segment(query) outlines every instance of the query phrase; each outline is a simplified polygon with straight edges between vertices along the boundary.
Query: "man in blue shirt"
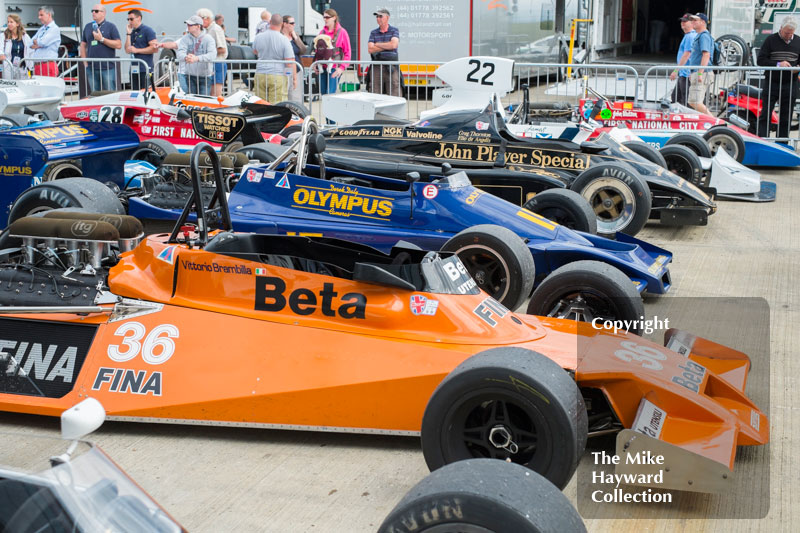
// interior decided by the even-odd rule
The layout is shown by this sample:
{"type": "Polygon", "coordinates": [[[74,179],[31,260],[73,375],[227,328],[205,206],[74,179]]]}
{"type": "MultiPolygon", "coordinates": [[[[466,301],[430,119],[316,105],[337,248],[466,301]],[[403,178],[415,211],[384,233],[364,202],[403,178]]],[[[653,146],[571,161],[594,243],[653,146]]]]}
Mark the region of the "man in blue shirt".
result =
{"type": "MultiPolygon", "coordinates": [[[[710,64],[714,48],[714,41],[707,29],[708,19],[707,15],[703,13],[692,14],[692,22],[697,33],[693,43],[688,61],[688,66],[695,66],[704,67],[710,64]]],[[[705,114],[710,114],[705,104],[705,99],[709,86],[714,82],[714,74],[709,70],[701,68],[691,70],[688,103],[691,107],[705,114]]]]}
{"type": "Polygon", "coordinates": [[[34,69],[34,74],[38,75],[54,77],[58,77],[58,68],[55,61],[58,57],[58,48],[61,43],[61,35],[60,30],[53,20],[54,14],[53,8],[49,6],[42,6],[38,12],[38,18],[42,25],[33,37],[31,48],[33,52],[31,56],[35,60],[34,69]]]}
{"type": "MultiPolygon", "coordinates": [[[[399,31],[396,27],[389,25],[390,12],[385,8],[380,8],[374,12],[379,27],[371,31],[368,43],[368,50],[373,61],[398,61],[399,31]]],[[[370,70],[370,78],[369,91],[384,94],[396,96],[402,96],[400,90],[400,74],[398,65],[373,65],[370,70]]]]}
{"type": "MultiPolygon", "coordinates": [[[[685,65],[690,57],[692,45],[697,34],[693,28],[692,15],[686,12],[679,20],[681,27],[684,33],[677,55],[677,61],[678,65],[685,65]]],[[[687,105],[690,71],[687,69],[675,69],[670,75],[670,80],[674,81],[677,76],[677,82],[671,96],[672,101],[683,105],[687,105]]]]}
{"type": "MultiPolygon", "coordinates": [[[[127,19],[128,23],[126,29],[125,52],[131,54],[134,59],[138,59],[144,62],[152,72],[153,67],[153,55],[157,50],[157,39],[154,30],[150,27],[142,23],[142,14],[140,10],[133,9],[127,12],[127,19]]],[[[133,62],[131,65],[131,81],[132,89],[142,89],[146,88],[148,84],[147,69],[139,62],[133,62]]]]}
{"type": "MultiPolygon", "coordinates": [[[[91,10],[93,21],[84,27],[80,47],[80,58],[115,58],[116,49],[120,49],[122,44],[119,32],[115,25],[105,19],[106,13],[106,7],[100,4],[95,4],[91,10]]],[[[85,62],[89,85],[89,91],[116,91],[116,71],[115,64],[111,62],[85,62]]]]}

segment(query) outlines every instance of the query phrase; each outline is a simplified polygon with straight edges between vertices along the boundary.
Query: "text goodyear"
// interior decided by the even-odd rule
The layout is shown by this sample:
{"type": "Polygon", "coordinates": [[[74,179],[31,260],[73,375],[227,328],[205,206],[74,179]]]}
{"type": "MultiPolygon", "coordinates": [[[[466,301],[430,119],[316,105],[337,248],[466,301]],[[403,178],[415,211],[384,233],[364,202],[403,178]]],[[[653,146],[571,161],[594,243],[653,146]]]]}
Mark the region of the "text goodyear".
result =
{"type": "Polygon", "coordinates": [[[353,216],[387,221],[392,212],[393,206],[391,199],[385,197],[362,194],[360,190],[352,187],[331,185],[330,189],[325,189],[303,186],[297,186],[293,196],[294,207],[327,212],[332,215],[346,217],[353,216]]]}

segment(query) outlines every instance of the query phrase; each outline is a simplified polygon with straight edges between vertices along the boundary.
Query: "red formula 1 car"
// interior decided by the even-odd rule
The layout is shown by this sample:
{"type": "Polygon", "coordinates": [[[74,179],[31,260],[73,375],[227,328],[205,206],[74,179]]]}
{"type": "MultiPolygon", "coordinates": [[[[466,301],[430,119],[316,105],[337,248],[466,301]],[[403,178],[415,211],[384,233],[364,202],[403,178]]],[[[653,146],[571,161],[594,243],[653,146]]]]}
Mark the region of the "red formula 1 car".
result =
{"type": "MultiPolygon", "coordinates": [[[[187,94],[176,88],[159,88],[134,91],[122,91],[84,99],[64,104],[61,108],[61,114],[66,119],[80,121],[123,123],[131,127],[138,135],[142,142],[139,148],[131,157],[158,165],[167,154],[190,150],[203,139],[195,135],[189,111],[194,108],[220,108],[252,103],[269,103],[248,92],[238,91],[225,98],[201,95],[187,94]]],[[[264,141],[278,143],[291,132],[299,129],[299,125],[308,112],[303,106],[290,102],[282,102],[275,105],[289,108],[294,116],[280,135],[273,133],[262,134],[264,141]]],[[[211,143],[215,148],[231,150],[242,144],[239,140],[224,146],[220,143],[211,143]]]]}

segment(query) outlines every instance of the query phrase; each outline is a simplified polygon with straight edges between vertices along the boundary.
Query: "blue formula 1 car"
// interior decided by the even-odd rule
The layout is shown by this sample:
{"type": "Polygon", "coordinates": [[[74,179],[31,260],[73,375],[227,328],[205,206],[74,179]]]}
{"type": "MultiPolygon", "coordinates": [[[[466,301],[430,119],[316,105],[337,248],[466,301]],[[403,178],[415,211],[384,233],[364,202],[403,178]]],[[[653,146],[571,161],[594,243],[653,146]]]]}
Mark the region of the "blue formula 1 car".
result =
{"type": "MultiPolygon", "coordinates": [[[[660,294],[669,290],[671,253],[624,234],[613,240],[574,231],[473,187],[465,172],[451,173],[426,182],[412,172],[406,179],[394,179],[329,168],[324,165],[324,139],[311,118],[306,121],[303,134],[270,166],[244,159],[244,165],[222,179],[231,184],[228,201],[235,230],[268,234],[298,234],[340,238],[388,251],[401,240],[422,248],[456,252],[479,286],[510,309],[518,308],[533,291],[527,313],[590,320],[594,318],[637,319],[644,313],[640,292],[660,294]],[[313,156],[320,164],[306,163],[313,156]]],[[[143,220],[150,231],[179,217],[180,209],[170,208],[163,194],[164,188],[173,188],[172,206],[183,206],[193,191],[180,176],[201,174],[207,176],[195,197],[208,197],[217,172],[222,172],[215,157],[200,166],[159,173],[158,191],[127,197],[128,213],[143,220]]],[[[181,157],[189,157],[177,153],[164,163],[168,166],[181,157]]],[[[51,186],[53,182],[41,184],[40,188],[51,186]]]]}
{"type": "Polygon", "coordinates": [[[4,180],[0,192],[0,203],[3,207],[0,219],[0,227],[5,227],[9,221],[45,209],[64,207],[91,208],[117,212],[121,210],[116,194],[103,183],[112,183],[121,189],[131,182],[131,170],[142,165],[126,161],[140,143],[137,136],[128,126],[105,123],[72,123],[62,122],[0,131],[0,179],[4,180]],[[32,186],[57,179],[61,186],[49,190],[45,196],[39,197],[41,191],[37,191],[37,197],[23,193],[32,186]],[[84,176],[67,182],[58,178],[84,176]]]}

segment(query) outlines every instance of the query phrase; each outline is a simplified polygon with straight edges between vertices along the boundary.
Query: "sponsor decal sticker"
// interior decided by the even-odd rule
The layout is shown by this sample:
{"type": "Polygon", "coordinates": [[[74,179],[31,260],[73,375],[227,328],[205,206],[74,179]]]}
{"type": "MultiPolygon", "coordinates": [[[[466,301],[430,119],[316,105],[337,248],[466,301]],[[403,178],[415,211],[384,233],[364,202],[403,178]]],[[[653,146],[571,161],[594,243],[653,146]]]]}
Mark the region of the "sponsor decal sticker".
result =
{"type": "Polygon", "coordinates": [[[167,247],[163,250],[157,255],[157,259],[161,260],[170,264],[174,264],[177,249],[177,245],[172,245],[167,247]]]}
{"type": "Polygon", "coordinates": [[[655,438],[659,438],[666,418],[667,413],[646,399],[643,398],[640,403],[632,429],[645,435],[655,438]]]}
{"type": "Polygon", "coordinates": [[[280,188],[289,189],[291,188],[290,185],[287,174],[286,176],[285,174],[276,184],[275,186],[280,188]]]}
{"type": "Polygon", "coordinates": [[[490,124],[486,122],[478,121],[475,124],[475,126],[476,130],[481,131],[485,131],[489,129],[490,124]]]}
{"type": "Polygon", "coordinates": [[[260,183],[262,177],[262,173],[254,169],[249,169],[246,174],[246,178],[248,182],[260,183]]]}
{"type": "Polygon", "coordinates": [[[424,186],[422,192],[423,196],[427,199],[435,199],[438,194],[438,187],[433,184],[429,184],[424,186]]]}
{"type": "Polygon", "coordinates": [[[179,265],[186,270],[202,272],[245,275],[252,275],[252,270],[245,265],[222,265],[215,262],[209,263],[202,263],[186,260],[182,260],[179,265]]]}
{"type": "Polygon", "coordinates": [[[3,318],[0,321],[0,393],[51,398],[61,398],[73,389],[97,330],[97,325],[72,324],[3,318]]]}
{"type": "Polygon", "coordinates": [[[84,110],[76,113],[76,118],[81,119],[86,119],[89,115],[89,113],[85,110],[84,110]]]}
{"type": "Polygon", "coordinates": [[[750,424],[756,431],[760,431],[760,415],[757,411],[753,410],[751,410],[750,424]]]}
{"type": "Polygon", "coordinates": [[[274,179],[276,175],[276,172],[274,171],[264,171],[264,178],[267,179],[274,179]]]}
{"type": "Polygon", "coordinates": [[[267,270],[264,268],[257,267],[256,269],[255,267],[255,275],[259,276],[268,274],[267,273],[267,270]]]}
{"type": "Polygon", "coordinates": [[[422,295],[412,295],[410,298],[410,309],[414,315],[435,316],[438,307],[439,301],[437,300],[430,299],[422,295]]]}
{"type": "Polygon", "coordinates": [[[706,368],[690,360],[687,360],[678,366],[680,374],[672,377],[670,381],[684,387],[693,392],[698,393],[706,373],[706,368]]]}
{"type": "Polygon", "coordinates": [[[292,196],[293,200],[293,207],[324,212],[334,216],[349,217],[358,217],[379,220],[388,220],[393,210],[392,198],[366,194],[356,187],[344,185],[330,184],[328,189],[305,186],[296,186],[292,196]]]}
{"type": "Polygon", "coordinates": [[[498,324],[497,320],[506,316],[510,311],[493,298],[489,297],[481,302],[472,312],[493,328],[498,324]]]}
{"type": "Polygon", "coordinates": [[[297,315],[304,316],[315,314],[330,317],[339,317],[345,319],[365,319],[367,299],[366,295],[356,292],[350,292],[340,296],[333,283],[324,283],[322,289],[317,293],[307,288],[299,288],[292,290],[287,294],[286,282],[282,278],[267,276],[256,276],[255,281],[255,297],[254,310],[277,312],[283,311],[288,303],[291,312],[297,315]]]}
{"type": "Polygon", "coordinates": [[[691,349],[679,340],[675,334],[670,339],[670,340],[665,347],[687,358],[691,353],[691,349]]]}

